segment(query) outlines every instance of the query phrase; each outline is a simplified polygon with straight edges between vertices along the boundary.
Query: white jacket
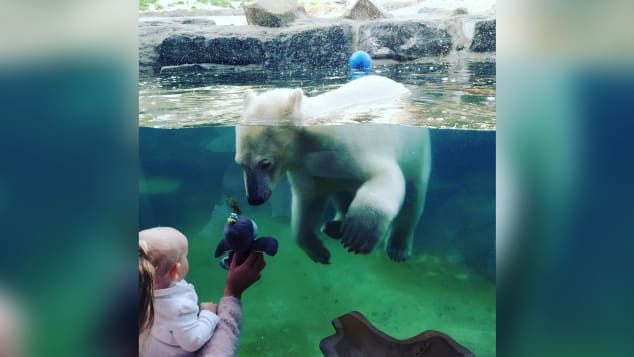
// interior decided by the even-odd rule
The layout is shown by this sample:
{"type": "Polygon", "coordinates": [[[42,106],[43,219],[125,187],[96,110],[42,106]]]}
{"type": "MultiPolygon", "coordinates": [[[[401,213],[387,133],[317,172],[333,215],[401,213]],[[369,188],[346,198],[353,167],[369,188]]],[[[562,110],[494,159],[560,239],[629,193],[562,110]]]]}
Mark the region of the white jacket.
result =
{"type": "Polygon", "coordinates": [[[183,280],[166,289],[158,289],[154,291],[154,302],[155,318],[148,341],[147,352],[152,352],[146,356],[186,356],[191,355],[198,350],[210,339],[219,320],[217,315],[207,310],[199,310],[197,295],[193,286],[183,280]]]}

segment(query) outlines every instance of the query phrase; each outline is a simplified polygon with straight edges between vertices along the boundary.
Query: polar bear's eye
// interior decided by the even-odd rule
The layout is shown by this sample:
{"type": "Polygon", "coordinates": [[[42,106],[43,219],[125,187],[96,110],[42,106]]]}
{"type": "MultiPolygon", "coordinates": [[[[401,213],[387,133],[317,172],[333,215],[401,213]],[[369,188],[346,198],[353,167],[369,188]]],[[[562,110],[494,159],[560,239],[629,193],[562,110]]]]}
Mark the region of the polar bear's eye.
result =
{"type": "Polygon", "coordinates": [[[270,160],[266,159],[263,159],[259,161],[257,165],[258,169],[264,170],[269,168],[270,167],[272,163],[270,160]]]}

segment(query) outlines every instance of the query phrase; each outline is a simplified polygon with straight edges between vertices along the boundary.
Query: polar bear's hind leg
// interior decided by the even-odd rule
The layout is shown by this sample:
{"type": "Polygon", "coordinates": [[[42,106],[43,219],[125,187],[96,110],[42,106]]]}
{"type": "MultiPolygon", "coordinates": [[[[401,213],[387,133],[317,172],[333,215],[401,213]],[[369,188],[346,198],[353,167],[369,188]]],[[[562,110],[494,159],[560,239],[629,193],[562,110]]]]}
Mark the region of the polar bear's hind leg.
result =
{"type": "Polygon", "coordinates": [[[420,182],[413,182],[411,181],[406,184],[406,194],[403,204],[399,213],[392,223],[391,231],[385,243],[385,251],[392,260],[397,261],[404,261],[410,257],[412,248],[413,238],[413,234],[417,223],[423,212],[428,183],[421,180],[420,182]]]}
{"type": "Polygon", "coordinates": [[[342,191],[334,194],[332,200],[336,213],[332,220],[325,222],[322,226],[321,231],[325,234],[332,238],[337,239],[341,239],[343,234],[342,228],[343,220],[354,197],[354,193],[347,191],[342,191]]]}

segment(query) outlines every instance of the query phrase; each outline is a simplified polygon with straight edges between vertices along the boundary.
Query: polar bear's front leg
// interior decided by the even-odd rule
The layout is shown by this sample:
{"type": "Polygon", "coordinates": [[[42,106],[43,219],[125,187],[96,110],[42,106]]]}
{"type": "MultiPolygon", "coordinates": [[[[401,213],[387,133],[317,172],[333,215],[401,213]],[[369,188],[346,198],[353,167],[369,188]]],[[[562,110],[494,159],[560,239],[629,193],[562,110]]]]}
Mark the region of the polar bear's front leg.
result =
{"type": "Polygon", "coordinates": [[[294,191],[292,199],[292,223],[293,233],[297,243],[307,254],[313,261],[324,264],[330,264],[330,254],[316,233],[321,218],[327,202],[327,196],[324,195],[307,197],[294,191]]]}
{"type": "Polygon", "coordinates": [[[383,164],[379,167],[374,167],[367,181],[363,183],[357,191],[344,220],[342,244],[351,251],[357,253],[369,253],[388,230],[392,221],[398,213],[402,204],[405,193],[405,181],[399,166],[395,162],[388,160],[382,160],[380,158],[375,161],[383,164]]]}

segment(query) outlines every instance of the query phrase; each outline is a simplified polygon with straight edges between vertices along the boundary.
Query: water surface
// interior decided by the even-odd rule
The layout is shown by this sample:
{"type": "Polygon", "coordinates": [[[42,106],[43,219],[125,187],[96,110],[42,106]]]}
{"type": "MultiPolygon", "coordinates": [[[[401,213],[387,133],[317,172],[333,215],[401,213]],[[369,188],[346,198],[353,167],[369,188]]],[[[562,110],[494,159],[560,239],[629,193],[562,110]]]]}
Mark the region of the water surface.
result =
{"type": "MultiPolygon", "coordinates": [[[[314,96],[338,88],[349,81],[347,68],[321,69],[292,68],[275,71],[263,70],[261,66],[231,66],[211,65],[206,68],[201,67],[168,71],[157,76],[140,74],[139,88],[140,126],[160,128],[173,128],[218,125],[234,125],[239,122],[244,91],[249,88],[259,91],[275,88],[288,88],[301,87],[307,96],[314,96]]],[[[385,76],[403,84],[412,91],[412,95],[405,104],[411,113],[410,118],[402,124],[440,128],[451,128],[485,130],[495,130],[496,120],[495,109],[496,100],[495,61],[475,61],[463,59],[450,62],[437,61],[433,62],[424,61],[399,64],[381,64],[373,66],[373,74],[385,76]]],[[[358,122],[366,122],[361,117],[358,122]]]]}

